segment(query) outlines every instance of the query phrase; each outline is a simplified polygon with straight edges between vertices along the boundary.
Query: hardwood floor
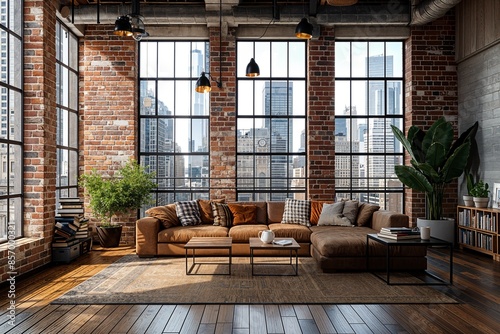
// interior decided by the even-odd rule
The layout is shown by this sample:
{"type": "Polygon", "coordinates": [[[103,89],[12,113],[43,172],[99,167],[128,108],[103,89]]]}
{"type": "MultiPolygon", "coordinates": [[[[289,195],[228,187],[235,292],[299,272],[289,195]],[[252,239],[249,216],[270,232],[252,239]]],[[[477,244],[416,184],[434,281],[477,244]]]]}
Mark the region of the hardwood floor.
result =
{"type": "MultiPolygon", "coordinates": [[[[1,285],[0,312],[0,333],[215,333],[368,333],[500,333],[500,262],[495,262],[489,257],[467,251],[456,251],[454,261],[454,286],[436,288],[456,299],[459,304],[444,304],[320,305],[51,305],[50,302],[73,287],[86,280],[125,254],[133,252],[132,248],[122,247],[108,250],[96,249],[69,264],[50,266],[36,273],[18,279],[15,286],[15,326],[9,323],[8,297],[9,287],[5,284],[1,285]]],[[[447,255],[432,250],[429,261],[432,269],[447,274],[447,255]]]]}

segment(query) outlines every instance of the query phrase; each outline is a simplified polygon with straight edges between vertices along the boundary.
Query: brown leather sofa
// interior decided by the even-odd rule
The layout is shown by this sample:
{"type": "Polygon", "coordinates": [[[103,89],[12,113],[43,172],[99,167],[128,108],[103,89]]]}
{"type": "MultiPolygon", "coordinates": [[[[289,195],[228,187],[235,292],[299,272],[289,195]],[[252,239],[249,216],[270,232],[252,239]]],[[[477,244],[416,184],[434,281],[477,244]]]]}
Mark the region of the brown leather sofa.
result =
{"type": "MultiPolygon", "coordinates": [[[[233,256],[250,256],[249,237],[258,237],[259,231],[268,229],[274,231],[276,237],[292,237],[300,244],[299,256],[311,256],[316,260],[323,271],[337,271],[344,270],[353,271],[366,270],[366,235],[370,233],[377,233],[381,227],[393,227],[408,226],[408,216],[398,213],[380,210],[374,212],[368,226],[345,227],[341,226],[306,226],[295,224],[282,224],[281,220],[284,212],[285,202],[269,201],[271,202],[237,202],[243,204],[256,206],[256,224],[250,224],[227,227],[206,224],[191,226],[176,226],[165,228],[158,218],[152,217],[143,217],[136,222],[136,252],[139,257],[170,256],[185,256],[184,245],[193,237],[220,237],[231,236],[233,241],[232,252],[233,256]]],[[[425,249],[421,247],[405,247],[401,249],[394,248],[392,264],[394,269],[409,270],[421,270],[426,269],[425,249]]],[[[370,242],[370,268],[385,268],[385,248],[378,243],[370,242]]],[[[226,251],[208,250],[199,250],[196,255],[225,255],[226,251]]],[[[262,251],[258,255],[269,256],[282,256],[287,254],[282,252],[275,253],[271,250],[266,253],[262,251]]]]}

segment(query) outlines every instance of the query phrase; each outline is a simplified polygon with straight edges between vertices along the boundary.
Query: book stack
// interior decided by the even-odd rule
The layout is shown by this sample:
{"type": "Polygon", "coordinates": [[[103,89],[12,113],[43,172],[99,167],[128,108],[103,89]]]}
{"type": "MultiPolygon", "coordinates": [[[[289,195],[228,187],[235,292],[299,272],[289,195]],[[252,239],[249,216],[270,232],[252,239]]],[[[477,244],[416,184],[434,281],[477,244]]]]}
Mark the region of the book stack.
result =
{"type": "Polygon", "coordinates": [[[418,229],[414,229],[406,227],[388,227],[386,228],[381,228],[380,232],[377,235],[380,237],[386,238],[394,240],[418,239],[420,238],[420,232],[418,229]]]}
{"type": "Polygon", "coordinates": [[[87,239],[89,234],[88,229],[88,219],[83,216],[83,201],[78,198],[62,198],[59,200],[60,204],[55,219],[55,227],[52,247],[57,248],[61,248],[71,246],[78,243],[83,239],[87,239]]]}
{"type": "Polygon", "coordinates": [[[85,214],[84,213],[84,209],[83,202],[80,198],[74,197],[70,197],[66,198],[60,198],[59,201],[60,204],[58,209],[57,210],[57,216],[62,217],[73,217],[81,215],[85,214]]]}

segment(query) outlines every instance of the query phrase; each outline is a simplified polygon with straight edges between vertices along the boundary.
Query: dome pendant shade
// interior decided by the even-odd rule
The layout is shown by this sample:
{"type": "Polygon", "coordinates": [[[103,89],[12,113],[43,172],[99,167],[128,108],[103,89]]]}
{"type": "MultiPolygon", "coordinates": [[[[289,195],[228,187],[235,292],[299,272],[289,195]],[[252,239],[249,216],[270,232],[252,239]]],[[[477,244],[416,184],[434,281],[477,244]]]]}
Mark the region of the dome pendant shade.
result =
{"type": "Polygon", "coordinates": [[[202,72],[200,77],[199,78],[196,83],[195,90],[196,92],[201,93],[206,93],[211,91],[211,85],[209,79],[206,77],[205,72],[202,72]]]}
{"type": "Polygon", "coordinates": [[[312,37],[313,31],[313,26],[312,24],[308,22],[307,18],[303,18],[297,26],[295,30],[295,33],[296,37],[304,39],[309,39],[312,37]]]}
{"type": "Polygon", "coordinates": [[[260,75],[260,69],[258,65],[252,57],[249,63],[246,68],[246,76],[249,77],[255,77],[260,75]]]}
{"type": "Polygon", "coordinates": [[[114,34],[120,36],[132,36],[131,25],[128,17],[126,16],[119,16],[115,22],[114,34]]]}

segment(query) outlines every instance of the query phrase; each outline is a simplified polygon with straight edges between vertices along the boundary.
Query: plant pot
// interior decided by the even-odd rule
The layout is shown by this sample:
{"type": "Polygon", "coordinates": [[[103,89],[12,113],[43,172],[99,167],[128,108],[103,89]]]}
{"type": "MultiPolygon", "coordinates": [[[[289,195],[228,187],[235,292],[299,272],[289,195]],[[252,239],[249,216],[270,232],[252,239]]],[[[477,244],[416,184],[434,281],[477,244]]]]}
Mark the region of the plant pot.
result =
{"type": "Polygon", "coordinates": [[[489,198],[487,197],[473,197],[473,200],[476,207],[481,208],[485,208],[487,207],[489,202],[489,198]]]}
{"type": "Polygon", "coordinates": [[[429,220],[421,218],[417,218],[417,227],[429,226],[431,230],[430,233],[432,238],[436,238],[450,242],[454,245],[455,239],[455,220],[447,218],[448,219],[434,220],[429,220]]]}
{"type": "Polygon", "coordinates": [[[473,197],[469,195],[464,195],[463,198],[465,207],[466,206],[473,207],[474,205],[473,197]]]}
{"type": "Polygon", "coordinates": [[[101,246],[106,248],[117,247],[118,247],[120,242],[122,229],[122,228],[121,224],[120,226],[112,227],[102,227],[98,226],[96,229],[99,241],[101,246]]]}

